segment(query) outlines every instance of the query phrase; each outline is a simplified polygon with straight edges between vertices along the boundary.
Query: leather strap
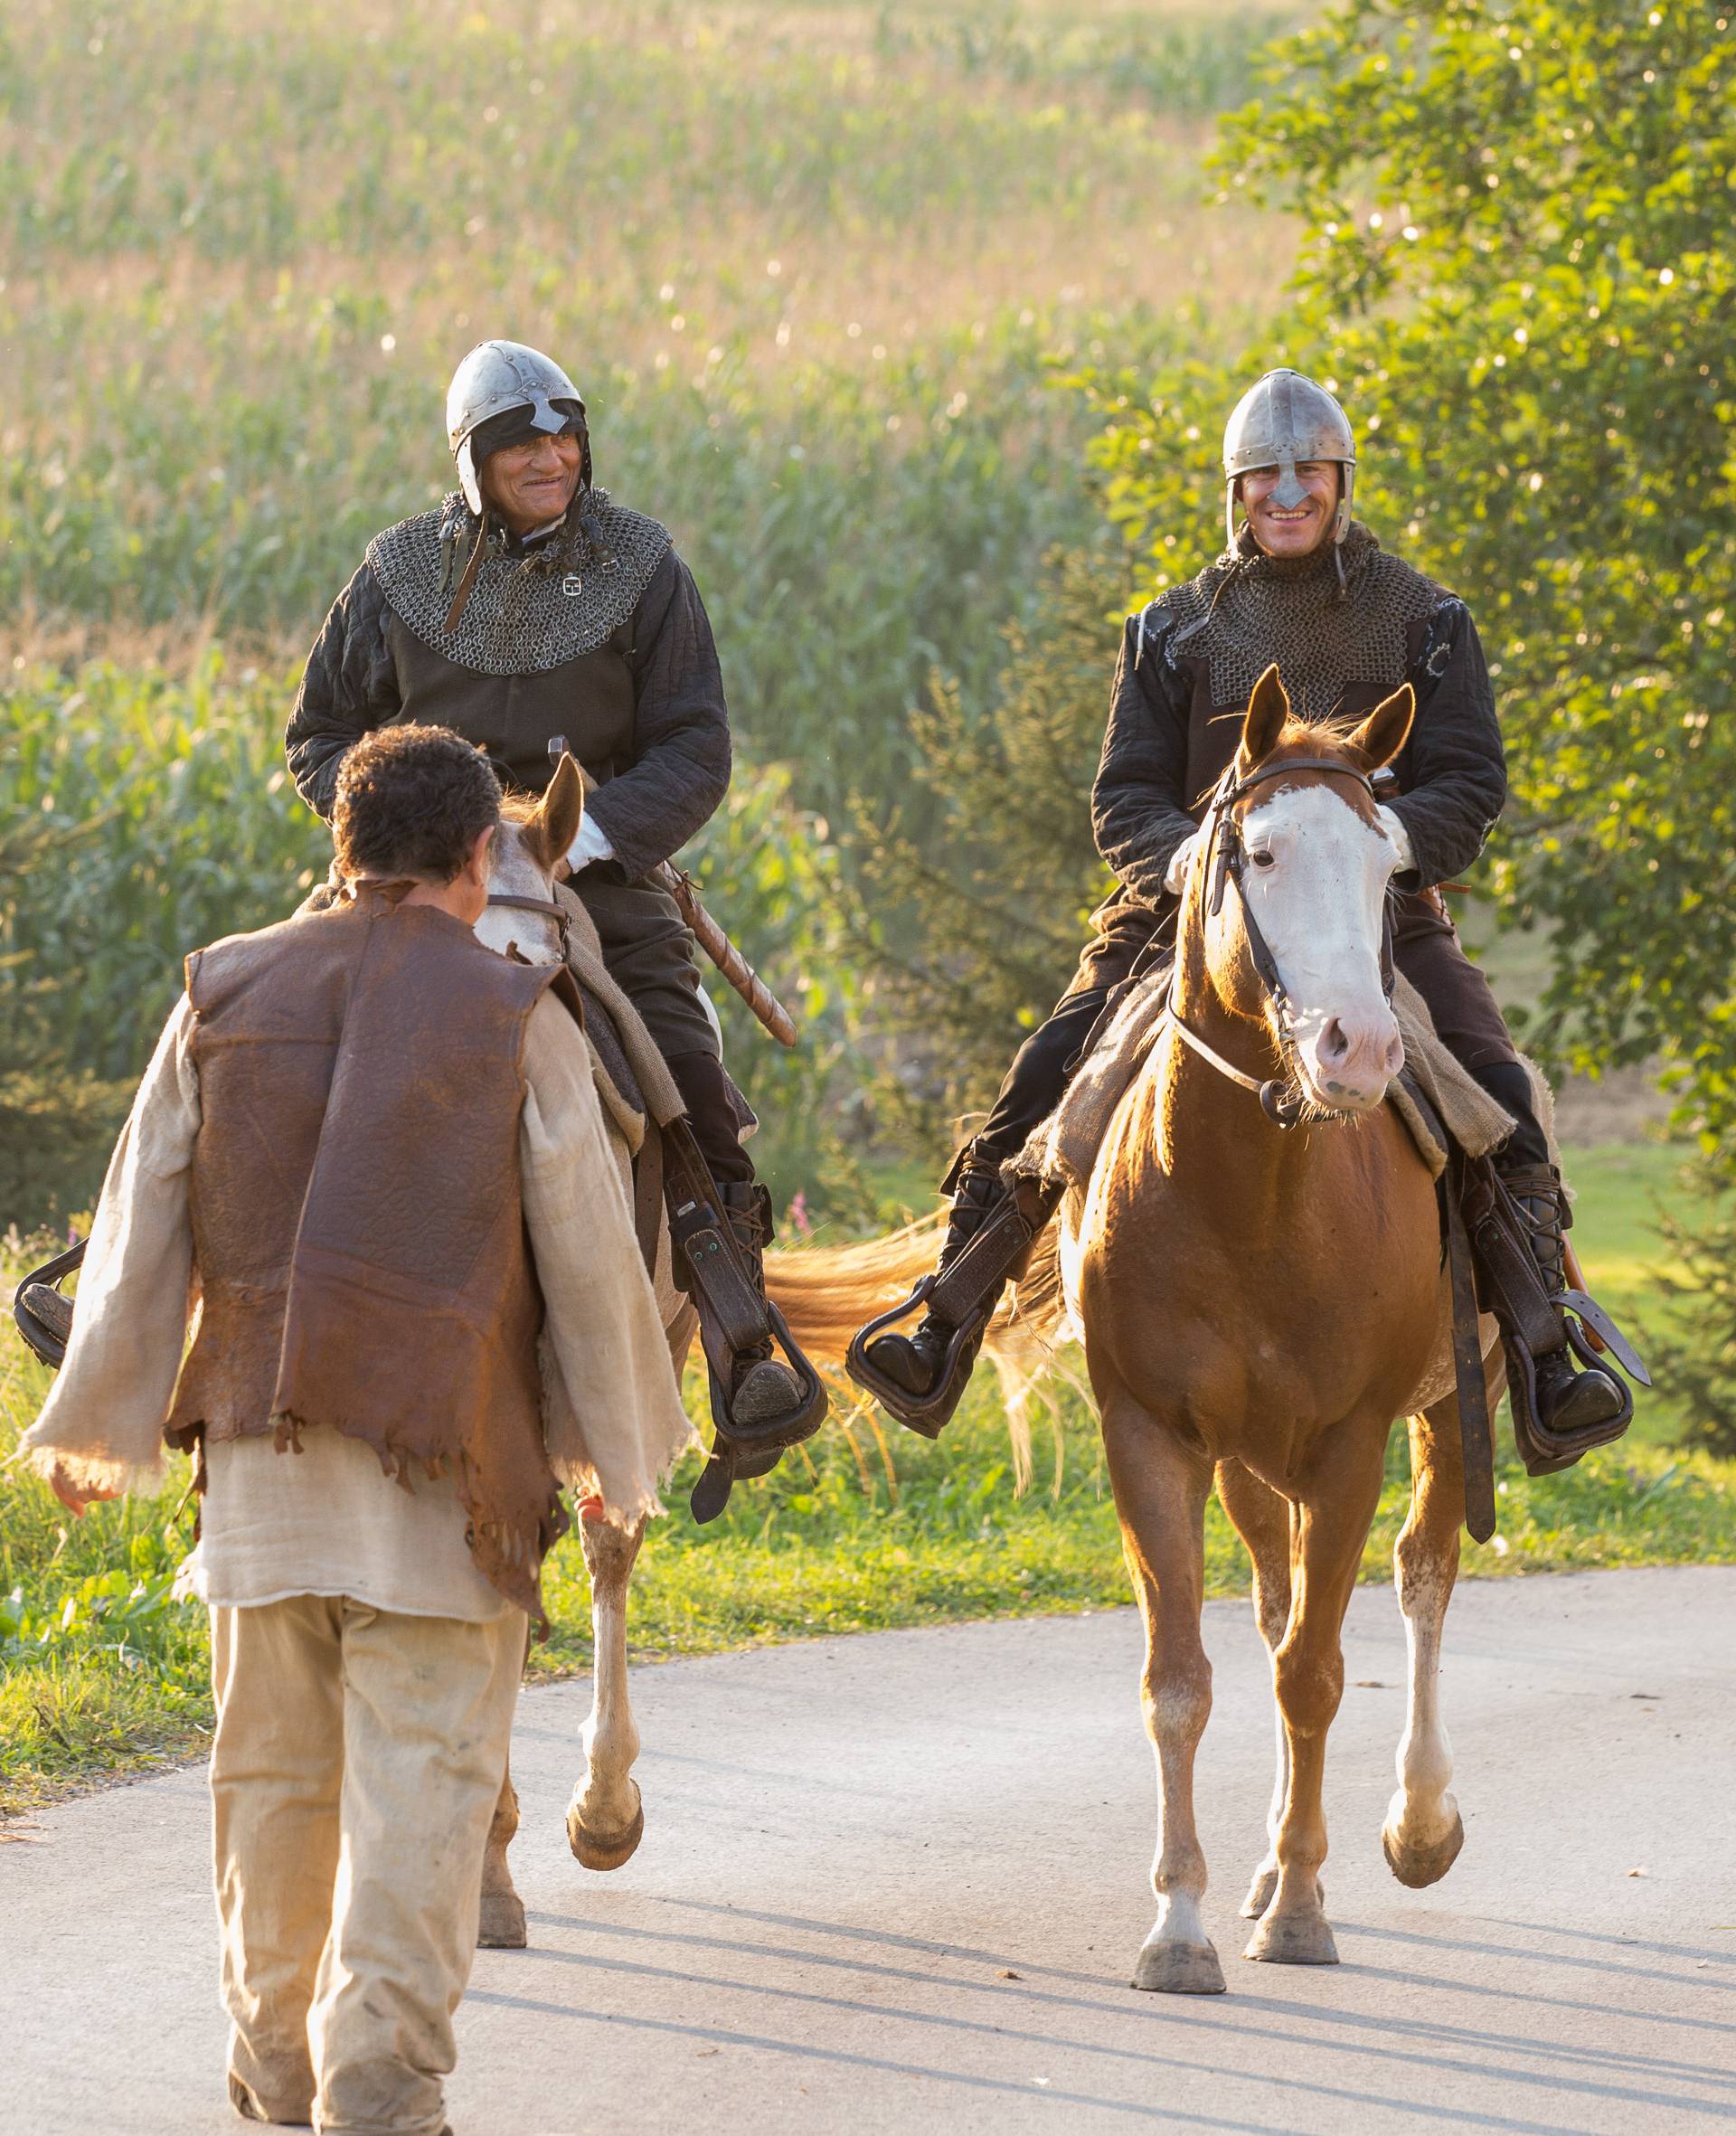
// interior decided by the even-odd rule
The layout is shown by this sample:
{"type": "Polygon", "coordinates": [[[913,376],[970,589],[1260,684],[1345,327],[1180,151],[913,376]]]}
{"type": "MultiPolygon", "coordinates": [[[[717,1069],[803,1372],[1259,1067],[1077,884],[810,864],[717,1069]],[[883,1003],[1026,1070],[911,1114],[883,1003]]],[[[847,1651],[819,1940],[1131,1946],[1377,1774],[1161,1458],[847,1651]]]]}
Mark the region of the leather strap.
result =
{"type": "Polygon", "coordinates": [[[664,1129],[647,1115],[644,1138],[633,1167],[634,1217],[636,1235],[647,1276],[655,1281],[658,1243],[665,1210],[664,1129]]]}
{"type": "Polygon", "coordinates": [[[1487,1541],[1496,1529],[1493,1432],[1484,1367],[1474,1263],[1463,1211],[1465,1188],[1462,1158],[1438,1111],[1408,1068],[1399,1078],[1431,1135],[1448,1156],[1442,1184],[1446,1252],[1452,1308],[1452,1349],[1460,1425],[1467,1530],[1479,1542],[1487,1541]]]}
{"type": "Polygon", "coordinates": [[[1475,1276],[1462,1206],[1463,1182],[1456,1152],[1449,1159],[1446,1181],[1448,1256],[1453,1311],[1452,1344],[1462,1444],[1466,1528],[1475,1540],[1486,1543],[1496,1529],[1493,1436],[1484,1371],[1475,1276]]]}

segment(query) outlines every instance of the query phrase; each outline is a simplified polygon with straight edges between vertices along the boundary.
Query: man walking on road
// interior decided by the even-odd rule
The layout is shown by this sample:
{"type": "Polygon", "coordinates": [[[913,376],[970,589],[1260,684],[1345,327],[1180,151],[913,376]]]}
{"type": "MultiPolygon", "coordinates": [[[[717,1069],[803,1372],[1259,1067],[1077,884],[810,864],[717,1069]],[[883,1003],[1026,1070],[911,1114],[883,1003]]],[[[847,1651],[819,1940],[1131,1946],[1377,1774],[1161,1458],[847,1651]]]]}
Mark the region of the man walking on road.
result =
{"type": "Polygon", "coordinates": [[[243,2120],[316,2125],[327,2136],[442,2136],[456,2011],[476,1946],[484,1840],[502,1782],[528,1618],[542,1623],[541,1561],[567,1524],[560,1487],[573,1484],[623,1524],[656,1509],[657,1480],[691,1435],[580,1041],[543,968],[509,963],[476,940],[502,795],[485,757],[444,729],[402,724],[361,739],[344,758],[333,818],[344,902],[196,953],[116,1151],[99,1202],[66,1361],[24,1451],[70,1507],[157,1482],[164,1441],[194,1454],[203,1506],[192,1580],[210,1606],[217,1720],[211,1764],[223,1999],[232,2020],[229,2096],[243,2120]],[[190,1293],[203,1300],[184,1364],[190,1293]]]}

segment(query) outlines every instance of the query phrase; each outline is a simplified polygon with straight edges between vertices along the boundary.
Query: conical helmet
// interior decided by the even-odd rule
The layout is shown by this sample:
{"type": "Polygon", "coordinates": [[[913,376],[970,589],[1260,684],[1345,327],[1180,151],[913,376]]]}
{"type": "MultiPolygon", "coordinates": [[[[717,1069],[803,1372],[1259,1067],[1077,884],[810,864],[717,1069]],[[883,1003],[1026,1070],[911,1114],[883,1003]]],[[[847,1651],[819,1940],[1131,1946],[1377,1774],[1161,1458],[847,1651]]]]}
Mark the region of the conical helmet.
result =
{"type": "MultiPolygon", "coordinates": [[[[556,402],[575,406],[582,430],[586,407],[574,384],[552,359],[527,345],[506,340],[489,340],[472,349],[459,364],[448,388],[446,414],[449,445],[457,462],[460,485],[469,509],[479,516],[483,509],[478,471],[471,443],[479,426],[502,414],[522,409],[531,428],[553,434],[566,430],[573,418],[556,402]]],[[[586,450],[584,480],[590,482],[589,454],[586,450]]]]}
{"type": "Polygon", "coordinates": [[[1304,502],[1307,493],[1295,473],[1298,462],[1336,461],[1342,468],[1341,494],[1333,527],[1333,541],[1342,543],[1350,527],[1355,463],[1354,437],[1338,400],[1324,387],[1294,369],[1281,368],[1267,373],[1245,393],[1230,416],[1223,439],[1226,538],[1232,547],[1236,538],[1236,485],[1241,474],[1276,465],[1283,477],[1273,496],[1275,503],[1287,507],[1304,502]]]}

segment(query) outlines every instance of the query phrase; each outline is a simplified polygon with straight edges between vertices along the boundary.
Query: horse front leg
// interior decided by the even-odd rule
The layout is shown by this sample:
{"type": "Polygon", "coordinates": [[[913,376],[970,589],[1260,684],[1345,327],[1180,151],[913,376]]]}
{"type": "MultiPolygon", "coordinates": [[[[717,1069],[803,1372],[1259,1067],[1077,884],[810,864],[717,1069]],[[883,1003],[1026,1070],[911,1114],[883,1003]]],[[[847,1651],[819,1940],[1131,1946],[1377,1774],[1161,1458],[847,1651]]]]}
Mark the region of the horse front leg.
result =
{"type": "MultiPolygon", "coordinates": [[[[1444,1621],[1459,1565],[1459,1534],[1465,1509],[1461,1429],[1456,1397],[1450,1396],[1409,1421],[1412,1479],[1411,1507],[1394,1551],[1397,1593],[1406,1627],[1409,1660],[1407,1725],[1396,1758],[1399,1786],[1390,1800],[1382,1836],[1384,1857],[1396,1877],[1409,1887],[1423,1888],[1444,1877],[1464,1844],[1463,1824],[1450,1785],[1453,1755],[1439,1706],[1439,1670],[1444,1621]]],[[[1499,1391],[1498,1351],[1489,1376],[1491,1414],[1499,1391]]]]}
{"type": "Polygon", "coordinates": [[[1203,1515],[1212,1479],[1210,1461],[1179,1445],[1156,1419],[1123,1393],[1102,1404],[1102,1425],[1109,1468],[1121,1523],[1124,1552],[1146,1634],[1141,1706],[1157,1764],[1160,1832],[1151,1877],[1158,1901],[1158,1917],[1137,1957],[1131,1985],[1139,1990],[1174,1993],[1218,1993],[1226,1984],[1201,1913],[1208,1876],[1195,1822],[1193,1789],[1195,1753],[1211,1709],[1211,1670],[1200,1633],[1203,1576],[1203,1515]]]}
{"type": "Polygon", "coordinates": [[[1384,1431],[1351,1420],[1334,1435],[1335,1459],[1308,1481],[1295,1518],[1292,1551],[1292,1598],[1289,1622],[1274,1657],[1274,1683],[1288,1750],[1288,1788],[1276,1838],[1278,1884],[1243,1954],[1250,1959],[1295,1964],[1336,1964],[1338,1955],[1322,1901],[1320,1872],[1328,1848],[1322,1798],[1326,1739],[1343,1689],[1342,1624],[1381,1490],[1384,1431]]]}
{"type": "MultiPolygon", "coordinates": [[[[1288,1626],[1291,1601],[1290,1536],[1292,1514],[1288,1501],[1238,1460],[1227,1460],[1217,1467],[1219,1498],[1249,1553],[1252,1569],[1252,1597],[1257,1623],[1269,1657],[1275,1655],[1288,1626]]],[[[1257,1920],[1267,1911],[1279,1877],[1276,1840],[1289,1787],[1288,1744],[1282,1714],[1274,1701],[1276,1762],[1274,1789],[1267,1820],[1268,1848],[1240,1910],[1243,1918],[1257,1920]]]]}
{"type": "MultiPolygon", "coordinates": [[[[486,1840],[477,1942],[479,1948],[523,1949],[527,1944],[526,1914],[512,1877],[506,1852],[520,1823],[518,1800],[512,1782],[509,1757],[503,1777],[501,1791],[486,1840]]],[[[530,1628],[526,1624],[526,1652],[528,1656],[530,1628]]]]}
{"type": "Polygon", "coordinates": [[[624,1529],[605,1520],[599,1511],[580,1506],[580,1540],[591,1586],[594,1653],[592,1707],[581,1734],[587,1768],[569,1807],[566,1828],[572,1852],[582,1866],[598,1871],[618,1868],[633,1856],[643,1834],[644,1818],[640,1791],[630,1772],[641,1748],[629,1702],[626,1633],[627,1595],[631,1574],[644,1535],[644,1519],[624,1529]]]}

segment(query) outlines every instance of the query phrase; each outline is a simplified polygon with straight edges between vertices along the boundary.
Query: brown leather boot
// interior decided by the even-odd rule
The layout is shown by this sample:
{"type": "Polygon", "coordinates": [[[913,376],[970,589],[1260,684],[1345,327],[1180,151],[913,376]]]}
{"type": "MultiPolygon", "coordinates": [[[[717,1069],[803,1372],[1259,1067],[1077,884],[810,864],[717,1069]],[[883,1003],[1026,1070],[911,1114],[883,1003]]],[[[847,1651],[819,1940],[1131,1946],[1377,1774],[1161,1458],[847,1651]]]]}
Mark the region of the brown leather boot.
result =
{"type": "Polygon", "coordinates": [[[1032,1180],[1015,1191],[1003,1185],[999,1161],[971,1148],[963,1154],[956,1176],[951,1216],[933,1281],[939,1293],[910,1336],[882,1333],[860,1355],[873,1376],[851,1364],[854,1375],[900,1422],[927,1437],[935,1438],[951,1416],[970,1378],[986,1328],[1007,1282],[1019,1271],[1054,1206],[1054,1199],[1032,1180]],[[949,1296],[945,1286],[979,1233],[991,1224],[1001,1243],[993,1248],[984,1240],[985,1265],[961,1273],[949,1296]]]}
{"type": "MultiPolygon", "coordinates": [[[[1625,1408],[1625,1394],[1611,1375],[1596,1366],[1576,1371],[1571,1352],[1565,1347],[1533,1359],[1541,1421],[1549,1431],[1567,1434],[1612,1422],[1625,1408]]],[[[1559,1171],[1552,1164],[1502,1164],[1497,1155],[1495,1169],[1524,1220],[1531,1252],[1549,1296],[1556,1299],[1566,1288],[1564,1233],[1571,1220],[1559,1171]]]]}
{"type": "MultiPolygon", "coordinates": [[[[806,1397],[802,1384],[793,1369],[776,1356],[769,1335],[763,1341],[737,1353],[731,1397],[731,1414],[743,1424],[769,1424],[800,1409],[806,1397]]],[[[763,1306],[766,1301],[763,1253],[774,1233],[769,1194],[764,1186],[750,1181],[721,1186],[717,1190],[723,1215],[754,1290],[763,1306]]]]}

